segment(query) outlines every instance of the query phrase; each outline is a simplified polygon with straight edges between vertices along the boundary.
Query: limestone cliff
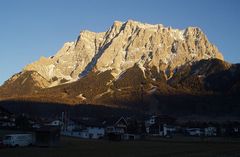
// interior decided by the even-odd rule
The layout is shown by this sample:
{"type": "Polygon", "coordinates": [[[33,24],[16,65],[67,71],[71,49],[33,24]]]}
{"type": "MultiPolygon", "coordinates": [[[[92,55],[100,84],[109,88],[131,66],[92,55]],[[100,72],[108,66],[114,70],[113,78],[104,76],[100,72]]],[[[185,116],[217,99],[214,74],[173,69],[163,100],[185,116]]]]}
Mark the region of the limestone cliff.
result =
{"type": "Polygon", "coordinates": [[[216,47],[209,42],[205,34],[198,27],[189,27],[183,30],[174,29],[170,27],[165,27],[160,24],[154,25],[142,23],[130,20],[125,23],[117,21],[105,32],[98,33],[87,31],[82,31],[75,42],[68,42],[55,54],[57,55],[48,58],[42,57],[37,61],[26,66],[23,71],[36,71],[43,77],[50,82],[49,86],[56,86],[63,83],[76,81],[80,77],[86,76],[91,71],[97,71],[102,72],[107,70],[111,70],[112,75],[116,78],[128,69],[132,67],[136,64],[144,71],[145,68],[149,68],[156,67],[158,71],[163,71],[166,78],[171,78],[174,72],[174,69],[186,63],[206,59],[215,58],[223,60],[223,57],[216,47]]]}

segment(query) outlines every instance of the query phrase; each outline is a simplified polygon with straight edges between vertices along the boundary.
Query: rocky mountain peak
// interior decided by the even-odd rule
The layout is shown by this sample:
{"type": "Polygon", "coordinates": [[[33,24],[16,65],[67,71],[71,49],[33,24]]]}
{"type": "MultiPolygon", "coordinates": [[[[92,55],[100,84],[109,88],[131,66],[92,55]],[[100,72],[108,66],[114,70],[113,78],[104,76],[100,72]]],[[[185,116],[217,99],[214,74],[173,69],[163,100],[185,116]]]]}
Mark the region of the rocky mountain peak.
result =
{"type": "Polygon", "coordinates": [[[223,60],[223,58],[221,54],[215,46],[209,42],[205,34],[198,27],[189,27],[183,30],[175,29],[158,24],[155,25],[143,23],[131,20],[125,22],[115,21],[111,27],[105,32],[98,33],[89,31],[82,31],[75,42],[66,42],[63,46],[56,54],[57,55],[47,58],[43,58],[33,63],[26,66],[23,71],[36,71],[44,78],[50,82],[50,86],[55,86],[63,83],[76,81],[80,77],[86,76],[91,71],[95,71],[102,72],[110,70],[112,75],[117,78],[127,70],[137,64],[143,71],[147,68],[155,67],[159,71],[163,71],[167,78],[171,78],[174,72],[174,69],[186,63],[197,61],[203,59],[217,58],[223,60]]]}

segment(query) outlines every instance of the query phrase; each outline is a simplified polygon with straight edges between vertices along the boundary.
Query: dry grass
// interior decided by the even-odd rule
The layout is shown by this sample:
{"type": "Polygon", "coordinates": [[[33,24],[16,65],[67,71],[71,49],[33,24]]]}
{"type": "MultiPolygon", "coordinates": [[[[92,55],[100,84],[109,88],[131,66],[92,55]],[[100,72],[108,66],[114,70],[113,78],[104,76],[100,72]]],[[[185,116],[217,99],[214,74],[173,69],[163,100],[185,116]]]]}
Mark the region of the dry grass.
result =
{"type": "Polygon", "coordinates": [[[157,157],[164,156],[173,157],[178,156],[182,157],[189,156],[196,156],[203,157],[201,156],[218,157],[234,157],[240,155],[240,143],[212,142],[191,142],[157,141],[125,141],[117,142],[102,140],[95,141],[89,140],[83,140],[63,137],[61,143],[60,147],[48,148],[40,148],[36,147],[22,148],[6,148],[0,150],[0,157],[81,157],[131,157],[157,157]]]}

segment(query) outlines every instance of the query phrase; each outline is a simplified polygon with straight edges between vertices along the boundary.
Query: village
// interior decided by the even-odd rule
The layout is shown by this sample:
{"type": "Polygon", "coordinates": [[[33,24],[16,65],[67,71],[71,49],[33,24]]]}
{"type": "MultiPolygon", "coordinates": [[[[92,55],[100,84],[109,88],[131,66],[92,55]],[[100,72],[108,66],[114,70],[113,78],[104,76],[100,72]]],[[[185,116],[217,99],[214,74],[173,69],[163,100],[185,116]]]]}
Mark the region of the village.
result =
{"type": "Polygon", "coordinates": [[[30,134],[32,139],[27,145],[46,146],[57,146],[62,136],[83,139],[92,139],[97,140],[99,139],[115,141],[134,140],[153,140],[158,138],[167,139],[178,137],[198,137],[202,140],[208,137],[232,137],[230,138],[240,137],[240,123],[236,121],[231,121],[223,123],[190,121],[180,122],[175,118],[167,115],[150,115],[143,119],[137,119],[133,117],[114,117],[106,119],[87,117],[70,118],[67,112],[62,112],[60,116],[55,118],[33,118],[25,114],[15,115],[2,108],[0,114],[0,131],[7,130],[5,134],[0,135],[0,145],[4,146],[21,146],[21,144],[15,143],[15,145],[6,142],[6,137],[13,136],[30,134]],[[6,134],[9,130],[15,133],[13,134],[6,134]]]}

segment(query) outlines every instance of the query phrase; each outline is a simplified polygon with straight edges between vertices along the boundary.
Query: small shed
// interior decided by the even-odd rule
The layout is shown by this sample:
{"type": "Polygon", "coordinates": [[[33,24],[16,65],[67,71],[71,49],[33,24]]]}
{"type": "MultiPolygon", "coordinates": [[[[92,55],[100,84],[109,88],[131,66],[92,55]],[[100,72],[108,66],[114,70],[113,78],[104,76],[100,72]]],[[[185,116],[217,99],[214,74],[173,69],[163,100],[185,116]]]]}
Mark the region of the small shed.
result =
{"type": "Polygon", "coordinates": [[[42,127],[44,128],[40,128],[35,131],[36,145],[37,146],[43,147],[47,147],[58,146],[60,141],[60,129],[55,127],[42,127]]]}

